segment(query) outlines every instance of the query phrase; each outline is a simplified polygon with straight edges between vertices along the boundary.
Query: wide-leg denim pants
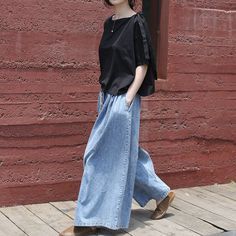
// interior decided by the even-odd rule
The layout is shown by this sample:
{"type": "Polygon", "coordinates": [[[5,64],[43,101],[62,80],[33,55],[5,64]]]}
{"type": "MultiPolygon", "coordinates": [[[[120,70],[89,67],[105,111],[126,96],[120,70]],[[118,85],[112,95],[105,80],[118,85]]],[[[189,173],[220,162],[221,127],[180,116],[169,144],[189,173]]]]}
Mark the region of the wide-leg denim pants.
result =
{"type": "Polygon", "coordinates": [[[84,169],[80,186],[75,213],[74,226],[97,226],[106,227],[114,230],[128,228],[131,214],[132,198],[134,198],[141,207],[144,207],[150,199],[162,200],[166,197],[171,188],[156,175],[152,161],[148,152],[142,148],[139,144],[140,110],[141,104],[141,96],[137,93],[129,106],[125,99],[126,93],[115,95],[110,94],[100,90],[98,96],[97,108],[98,114],[88,140],[83,158],[83,165],[84,169]]]}

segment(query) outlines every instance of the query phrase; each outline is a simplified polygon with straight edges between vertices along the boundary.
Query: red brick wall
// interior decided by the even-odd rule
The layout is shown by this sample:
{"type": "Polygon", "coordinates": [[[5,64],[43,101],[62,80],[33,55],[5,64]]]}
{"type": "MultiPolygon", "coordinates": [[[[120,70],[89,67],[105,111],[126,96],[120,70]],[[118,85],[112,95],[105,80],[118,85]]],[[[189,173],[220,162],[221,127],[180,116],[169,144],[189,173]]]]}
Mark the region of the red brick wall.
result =
{"type": "MultiPolygon", "coordinates": [[[[83,170],[82,165],[83,154],[89,134],[96,116],[97,94],[99,90],[98,79],[99,73],[98,46],[102,31],[103,20],[114,12],[102,6],[102,1],[27,1],[1,0],[0,29],[0,192],[0,206],[53,201],[58,200],[76,200],[83,170]]],[[[231,0],[217,5],[217,1],[195,1],[178,1],[171,0],[170,9],[168,72],[167,80],[157,80],[157,94],[142,100],[142,115],[140,135],[141,145],[148,150],[152,157],[157,173],[161,177],[173,188],[208,184],[216,182],[227,182],[236,177],[233,171],[236,167],[235,131],[235,79],[235,38],[236,31],[235,12],[224,12],[230,9],[236,9],[231,0]]],[[[136,10],[140,10],[140,1],[136,10]]]]}
{"type": "Polygon", "coordinates": [[[200,1],[170,0],[169,23],[168,58],[168,73],[167,80],[159,80],[157,96],[157,101],[153,101],[148,104],[150,110],[143,116],[151,119],[149,123],[150,131],[143,139],[148,142],[146,146],[151,148],[156,167],[165,175],[165,179],[175,187],[202,185],[228,182],[236,179],[236,78],[236,4],[235,0],[220,1],[216,0],[210,1],[204,0],[200,1]]]}

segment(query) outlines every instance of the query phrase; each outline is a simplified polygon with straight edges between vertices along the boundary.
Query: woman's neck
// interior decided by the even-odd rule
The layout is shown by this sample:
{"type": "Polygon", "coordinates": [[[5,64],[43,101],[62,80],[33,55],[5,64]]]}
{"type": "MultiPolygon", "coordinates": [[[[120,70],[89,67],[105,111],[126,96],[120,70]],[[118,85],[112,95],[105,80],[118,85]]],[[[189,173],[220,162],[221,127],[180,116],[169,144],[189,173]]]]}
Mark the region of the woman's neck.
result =
{"type": "Polygon", "coordinates": [[[136,12],[131,9],[128,3],[129,2],[123,2],[123,3],[116,5],[114,5],[114,15],[115,13],[114,19],[122,18],[124,17],[128,17],[136,13],[136,12]]]}

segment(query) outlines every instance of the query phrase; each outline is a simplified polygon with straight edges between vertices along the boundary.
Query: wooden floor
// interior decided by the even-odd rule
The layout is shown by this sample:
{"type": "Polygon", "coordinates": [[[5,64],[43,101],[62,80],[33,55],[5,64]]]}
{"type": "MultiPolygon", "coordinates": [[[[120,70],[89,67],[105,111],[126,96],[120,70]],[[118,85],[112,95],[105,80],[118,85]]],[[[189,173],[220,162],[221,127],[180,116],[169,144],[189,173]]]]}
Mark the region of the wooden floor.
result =
{"type": "MultiPolygon", "coordinates": [[[[141,208],[134,199],[133,203],[129,229],[124,231],[120,230],[116,231],[103,229],[98,235],[116,235],[155,236],[168,235],[172,236],[217,235],[225,235],[224,232],[236,230],[236,183],[232,182],[228,184],[218,184],[199,187],[175,189],[176,197],[169,208],[164,218],[157,220],[150,220],[150,215],[155,206],[155,200],[149,201],[145,208],[141,208]]],[[[76,201],[65,201],[63,202],[51,202],[42,204],[22,205],[11,207],[0,208],[0,236],[55,236],[69,226],[73,225],[74,213],[76,201]]],[[[236,235],[234,232],[226,234],[228,235],[236,235]]]]}

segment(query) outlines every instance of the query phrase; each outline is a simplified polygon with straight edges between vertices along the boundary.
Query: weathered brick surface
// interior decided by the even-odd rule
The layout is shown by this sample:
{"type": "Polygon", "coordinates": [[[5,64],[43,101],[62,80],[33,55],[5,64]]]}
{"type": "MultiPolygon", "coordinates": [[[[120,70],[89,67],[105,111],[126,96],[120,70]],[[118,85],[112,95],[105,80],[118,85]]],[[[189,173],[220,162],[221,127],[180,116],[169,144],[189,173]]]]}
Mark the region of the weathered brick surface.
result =
{"type": "Polygon", "coordinates": [[[175,186],[191,186],[228,182],[236,179],[235,171],[236,165],[236,82],[236,1],[171,0],[169,16],[168,59],[168,79],[159,81],[159,90],[157,94],[157,101],[149,102],[150,109],[145,113],[143,117],[158,117],[157,122],[153,120],[149,124],[151,132],[147,134],[148,139],[153,141],[147,144],[156,156],[154,160],[160,171],[165,173],[166,179],[175,186]],[[153,131],[156,128],[156,137],[153,131]]]}
{"type": "MultiPolygon", "coordinates": [[[[82,161],[83,154],[96,114],[99,69],[98,54],[98,44],[101,36],[103,19],[112,14],[112,10],[106,9],[100,1],[61,1],[10,0],[1,2],[0,27],[0,190],[0,206],[8,205],[76,199],[83,170],[82,161]]],[[[140,134],[140,144],[149,151],[158,174],[173,188],[208,184],[216,182],[227,182],[235,178],[236,160],[235,140],[236,136],[235,74],[236,70],[236,5],[235,0],[222,1],[170,0],[169,25],[168,75],[166,80],[157,80],[157,93],[150,97],[142,100],[142,116],[140,134]]],[[[141,5],[139,0],[138,10],[141,5]]]]}

